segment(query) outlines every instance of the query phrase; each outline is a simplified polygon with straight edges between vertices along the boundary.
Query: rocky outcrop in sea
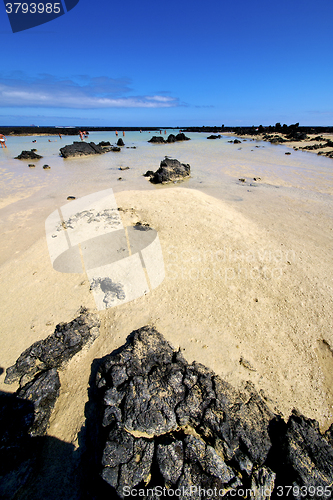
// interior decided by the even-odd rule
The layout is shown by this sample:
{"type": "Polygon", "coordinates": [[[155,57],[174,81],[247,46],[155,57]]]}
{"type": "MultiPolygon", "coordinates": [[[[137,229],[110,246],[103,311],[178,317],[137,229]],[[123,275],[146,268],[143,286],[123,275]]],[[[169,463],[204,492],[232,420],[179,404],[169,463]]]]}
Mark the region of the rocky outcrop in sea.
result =
{"type": "Polygon", "coordinates": [[[36,159],[40,159],[44,157],[40,155],[39,155],[33,150],[27,151],[25,150],[21,152],[21,154],[14,158],[17,159],[36,159]]]}
{"type": "Polygon", "coordinates": [[[184,135],[186,134],[183,133],[178,133],[177,135],[171,134],[170,134],[166,140],[161,136],[154,136],[147,142],[152,143],[156,143],[156,144],[160,143],[162,144],[171,143],[190,140],[190,138],[184,135]]]}
{"type": "Polygon", "coordinates": [[[190,176],[190,165],[181,163],[176,159],[171,159],[166,157],[165,159],[161,161],[159,169],[156,172],[148,171],[143,175],[150,178],[150,182],[154,184],[163,183],[176,182],[184,179],[190,176]]]}
{"type": "Polygon", "coordinates": [[[120,151],[119,147],[110,146],[106,146],[105,143],[97,145],[93,142],[88,143],[83,141],[81,142],[74,142],[73,144],[64,146],[63,148],[60,148],[60,152],[61,156],[65,158],[72,157],[85,156],[99,154],[103,154],[107,152],[114,151],[120,151]]]}

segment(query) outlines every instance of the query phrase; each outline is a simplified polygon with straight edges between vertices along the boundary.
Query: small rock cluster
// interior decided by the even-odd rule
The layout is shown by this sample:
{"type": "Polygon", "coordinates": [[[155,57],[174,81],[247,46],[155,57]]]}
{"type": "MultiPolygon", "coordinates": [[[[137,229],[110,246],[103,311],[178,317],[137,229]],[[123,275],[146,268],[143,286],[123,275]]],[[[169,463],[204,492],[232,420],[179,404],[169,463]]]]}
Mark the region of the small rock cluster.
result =
{"type": "Polygon", "coordinates": [[[147,142],[152,143],[162,143],[160,144],[172,143],[182,141],[186,141],[191,139],[184,135],[184,133],[179,133],[175,136],[174,134],[170,134],[166,140],[161,136],[154,136],[147,142]]]}

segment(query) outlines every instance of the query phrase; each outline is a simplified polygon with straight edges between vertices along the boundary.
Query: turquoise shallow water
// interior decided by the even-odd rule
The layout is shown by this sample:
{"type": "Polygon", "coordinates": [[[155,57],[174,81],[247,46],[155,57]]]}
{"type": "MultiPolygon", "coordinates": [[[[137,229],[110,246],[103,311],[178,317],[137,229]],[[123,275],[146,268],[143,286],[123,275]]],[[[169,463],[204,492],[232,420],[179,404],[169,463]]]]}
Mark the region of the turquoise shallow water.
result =
{"type": "MultiPolygon", "coordinates": [[[[191,179],[181,184],[187,187],[214,191],[215,195],[224,199],[237,199],[239,190],[234,191],[239,178],[245,178],[250,182],[255,177],[261,177],[260,186],[268,189],[273,186],[283,189],[299,190],[300,196],[324,196],[333,194],[333,163],[331,159],[300,151],[296,152],[282,145],[275,146],[265,142],[247,140],[239,144],[228,143],[232,138],[223,136],[220,140],[206,140],[209,134],[197,133],[187,133],[191,141],[168,144],[149,144],[148,140],[157,132],[126,132],[125,137],[120,130],[118,137],[124,138],[125,146],[120,153],[108,153],[104,155],[69,159],[64,159],[59,156],[59,148],[80,139],[72,136],[65,137],[49,136],[8,137],[6,150],[0,150],[0,203],[7,204],[13,196],[21,198],[49,185],[54,186],[58,183],[66,183],[68,187],[81,185],[85,189],[101,185],[111,187],[116,191],[127,189],[151,189],[152,187],[142,175],[147,170],[156,170],[165,155],[191,165],[191,179]],[[29,169],[27,161],[13,159],[23,150],[28,150],[35,147],[44,158],[34,162],[37,168],[29,169]],[[46,171],[41,168],[45,164],[49,164],[52,170],[46,171]],[[128,166],[130,170],[122,171],[118,169],[128,166]],[[288,151],[292,151],[292,155],[284,155],[288,151]],[[123,181],[117,181],[121,175],[123,181]]],[[[109,141],[115,145],[117,138],[114,132],[91,132],[87,141],[109,141]]],[[[163,137],[167,137],[169,133],[178,131],[167,130],[163,137]]]]}
{"type": "MultiPolygon", "coordinates": [[[[31,212],[32,224],[37,227],[37,216],[41,225],[50,213],[65,202],[68,196],[80,197],[104,189],[111,188],[115,191],[170,189],[175,185],[154,186],[142,175],[148,170],[156,170],[165,155],[191,165],[191,178],[176,185],[186,188],[197,189],[233,205],[244,214],[269,226],[278,214],[282,216],[283,210],[291,210],[294,215],[297,207],[299,217],[324,217],[331,226],[333,215],[332,205],[333,185],[333,160],[310,153],[295,151],[283,145],[272,145],[266,142],[241,139],[241,144],[229,143],[234,138],[225,136],[216,140],[208,140],[208,133],[186,133],[191,140],[169,144],[151,144],[147,141],[157,132],[126,132],[124,137],[120,129],[118,137],[112,132],[91,132],[87,140],[95,142],[108,141],[114,145],[119,137],[123,138],[125,145],[119,153],[112,152],[94,156],[64,159],[59,154],[59,148],[76,140],[80,137],[36,136],[15,137],[7,136],[7,149],[0,149],[0,221],[6,232],[10,232],[14,220],[20,220],[17,214],[31,212]],[[44,158],[35,162],[35,168],[27,167],[31,161],[13,159],[24,150],[28,150],[35,148],[44,158]],[[46,171],[42,167],[47,163],[52,169],[46,171]],[[122,171],[120,167],[130,167],[122,171]],[[240,178],[246,179],[241,183],[240,178]]],[[[170,132],[180,132],[172,129],[161,133],[166,138],[170,132]]]]}

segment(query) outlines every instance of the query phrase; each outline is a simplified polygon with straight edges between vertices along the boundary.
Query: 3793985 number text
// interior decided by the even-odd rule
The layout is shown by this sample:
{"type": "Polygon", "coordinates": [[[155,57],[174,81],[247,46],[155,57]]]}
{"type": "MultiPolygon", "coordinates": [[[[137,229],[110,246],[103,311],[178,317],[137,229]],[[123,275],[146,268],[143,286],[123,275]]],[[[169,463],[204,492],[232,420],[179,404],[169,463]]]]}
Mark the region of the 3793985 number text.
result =
{"type": "Polygon", "coordinates": [[[45,13],[50,14],[54,13],[55,14],[59,14],[61,11],[61,5],[58,1],[58,3],[29,3],[31,4],[25,3],[6,3],[6,10],[7,14],[12,14],[12,13],[16,14],[20,13],[27,14],[27,13],[34,14],[41,14],[45,13]]]}

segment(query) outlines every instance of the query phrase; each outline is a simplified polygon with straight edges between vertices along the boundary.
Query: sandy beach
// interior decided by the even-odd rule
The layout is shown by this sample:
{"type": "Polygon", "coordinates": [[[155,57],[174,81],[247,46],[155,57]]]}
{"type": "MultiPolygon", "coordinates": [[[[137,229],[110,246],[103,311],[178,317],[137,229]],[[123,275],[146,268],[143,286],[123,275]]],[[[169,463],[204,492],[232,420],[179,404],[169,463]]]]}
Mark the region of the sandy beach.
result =
{"type": "MultiPolygon", "coordinates": [[[[331,199],[295,197],[292,190],[258,189],[238,180],[233,189],[242,197],[242,203],[224,200],[218,197],[216,188],[197,190],[186,183],[159,188],[120,190],[114,194],[124,226],[131,226],[139,222],[148,224],[158,232],[163,254],[166,275],[163,283],[150,293],[123,305],[97,312],[86,274],[65,274],[55,271],[51,264],[44,232],[44,221],[49,214],[66,200],[69,189],[67,185],[57,185],[56,195],[49,196],[51,185],[47,181],[36,195],[34,190],[26,199],[13,199],[1,211],[3,226],[0,300],[1,320],[0,365],[4,370],[13,364],[21,353],[34,342],[50,335],[58,323],[71,321],[82,305],[99,315],[101,320],[100,336],[89,349],[85,349],[74,357],[60,374],[61,392],[52,415],[48,434],[78,447],[78,435],[85,421],[84,409],[88,398],[88,384],[92,362],[121,346],[132,331],[145,325],[153,325],[175,346],[179,346],[188,362],[195,360],[211,368],[225,380],[237,387],[250,380],[272,410],[288,418],[293,408],[318,421],[323,431],[333,422],[333,396],[332,273],[333,265],[332,246],[331,199]]],[[[100,184],[85,180],[77,191],[83,195],[101,188],[100,184]]],[[[18,385],[4,385],[4,372],[0,378],[0,390],[14,393],[18,385]]],[[[244,176],[241,165],[235,165],[233,173],[244,176]]],[[[248,169],[245,173],[254,176],[259,173],[248,169]]],[[[332,188],[332,177],[324,182],[332,188]]]]}

